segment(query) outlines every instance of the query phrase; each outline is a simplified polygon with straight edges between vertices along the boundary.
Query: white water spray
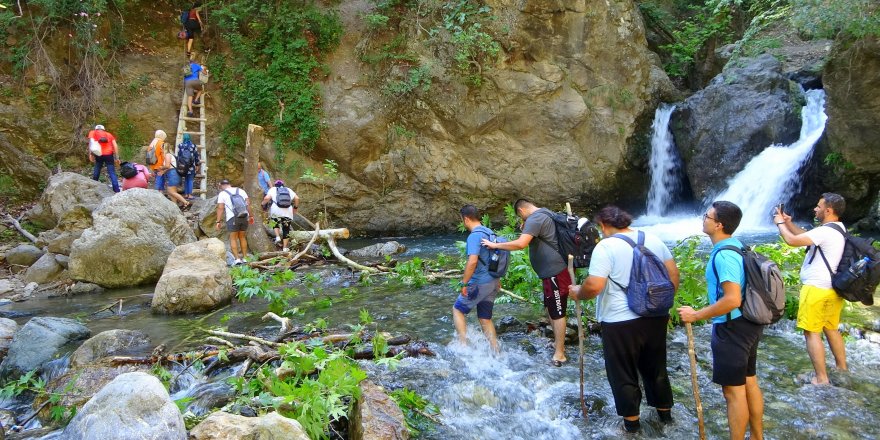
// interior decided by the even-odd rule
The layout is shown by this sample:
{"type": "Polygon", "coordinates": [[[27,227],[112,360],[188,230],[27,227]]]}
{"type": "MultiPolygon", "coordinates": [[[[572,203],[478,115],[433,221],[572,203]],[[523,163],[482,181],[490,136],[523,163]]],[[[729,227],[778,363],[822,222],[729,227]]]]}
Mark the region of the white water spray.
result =
{"type": "Polygon", "coordinates": [[[669,129],[670,117],[676,106],[664,104],[657,108],[652,126],[651,153],[649,164],[651,176],[651,182],[647,202],[647,216],[663,216],[670,207],[674,196],[679,192],[681,185],[680,161],[676,152],[672,134],[669,129]]]}

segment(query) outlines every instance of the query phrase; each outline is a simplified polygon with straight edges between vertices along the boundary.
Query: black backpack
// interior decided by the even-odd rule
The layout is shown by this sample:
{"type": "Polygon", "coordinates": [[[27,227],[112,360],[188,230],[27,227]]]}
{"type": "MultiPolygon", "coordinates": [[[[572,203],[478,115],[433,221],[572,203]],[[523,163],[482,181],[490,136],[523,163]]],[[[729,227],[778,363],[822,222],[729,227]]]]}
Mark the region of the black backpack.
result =
{"type": "Polygon", "coordinates": [[[289,189],[283,186],[276,189],[276,205],[280,208],[289,208],[292,204],[292,197],[289,189]]]}
{"type": "Polygon", "coordinates": [[[641,316],[650,317],[667,316],[673,304],[675,289],[664,263],[660,258],[644,245],[645,241],[645,233],[638,230],[637,242],[622,234],[616,234],[612,236],[628,243],[633,249],[633,256],[629,282],[626,287],[609,277],[608,279],[622,289],[626,294],[628,306],[635,313],[641,316]]]}
{"type": "MultiPolygon", "coordinates": [[[[487,267],[489,275],[495,278],[502,278],[506,273],[508,269],[510,256],[510,251],[498,249],[491,249],[481,246],[478,258],[479,262],[487,267]]],[[[490,241],[497,243],[507,242],[506,238],[498,236],[494,233],[490,234],[483,231],[477,231],[486,235],[490,241]]]]}
{"type": "Polygon", "coordinates": [[[138,171],[134,164],[129,162],[122,162],[121,164],[120,173],[123,178],[130,179],[134,177],[138,174],[138,171]]]}
{"type": "MultiPolygon", "coordinates": [[[[818,252],[831,275],[833,288],[840,297],[852,302],[861,302],[866,305],[873,305],[873,295],[880,282],[880,251],[873,247],[874,240],[869,238],[853,236],[834,223],[828,223],[822,226],[828,226],[842,234],[845,240],[844,250],[839,264],[836,271],[832,270],[821,248],[816,246],[818,252]]],[[[810,261],[815,258],[815,251],[810,261]]]]}
{"type": "MultiPolygon", "coordinates": [[[[718,252],[729,250],[735,251],[742,256],[746,281],[743,300],[740,309],[744,318],[756,324],[766,325],[778,322],[784,314],[786,297],[784,284],[781,272],[775,262],[747,247],[741,248],[729,245],[721,247],[718,252]]],[[[713,271],[718,281],[718,274],[713,255],[711,263],[713,271]]],[[[723,294],[719,281],[718,286],[719,293],[723,294]]],[[[726,316],[730,320],[730,312],[726,316]]]]}
{"type": "MultiPolygon", "coordinates": [[[[554,221],[557,249],[564,261],[568,261],[568,254],[574,257],[573,264],[575,268],[585,268],[589,266],[592,253],[599,240],[599,231],[592,222],[577,216],[564,213],[556,213],[545,209],[545,213],[554,221]]],[[[548,241],[540,237],[537,237],[549,245],[548,241]]]]}
{"type": "Polygon", "coordinates": [[[189,145],[181,143],[178,147],[178,153],[176,157],[177,163],[177,171],[182,177],[188,173],[190,168],[194,165],[195,161],[194,149],[189,145]]]}

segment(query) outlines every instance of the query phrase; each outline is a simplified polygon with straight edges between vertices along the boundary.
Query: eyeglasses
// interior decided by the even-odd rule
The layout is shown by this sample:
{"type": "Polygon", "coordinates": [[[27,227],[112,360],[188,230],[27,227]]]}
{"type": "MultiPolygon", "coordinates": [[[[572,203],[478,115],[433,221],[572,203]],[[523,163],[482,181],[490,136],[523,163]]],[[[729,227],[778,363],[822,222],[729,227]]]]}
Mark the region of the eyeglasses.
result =
{"type": "Polygon", "coordinates": [[[706,219],[710,219],[716,222],[718,222],[720,223],[718,219],[709,216],[708,213],[704,213],[702,217],[703,217],[704,221],[706,219]]]}

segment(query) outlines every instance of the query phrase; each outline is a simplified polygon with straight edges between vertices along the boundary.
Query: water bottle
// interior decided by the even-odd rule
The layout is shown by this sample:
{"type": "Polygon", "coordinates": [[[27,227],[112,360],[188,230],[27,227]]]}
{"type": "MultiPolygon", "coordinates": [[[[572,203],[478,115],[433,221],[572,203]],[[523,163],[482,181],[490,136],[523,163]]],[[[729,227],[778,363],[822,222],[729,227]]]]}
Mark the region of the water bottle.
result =
{"type": "Polygon", "coordinates": [[[491,253],[490,260],[488,267],[491,272],[497,271],[499,262],[499,255],[497,250],[491,253]]]}
{"type": "Polygon", "coordinates": [[[865,268],[867,264],[871,259],[867,256],[855,263],[851,266],[850,271],[854,276],[859,277],[863,275],[865,268]]]}

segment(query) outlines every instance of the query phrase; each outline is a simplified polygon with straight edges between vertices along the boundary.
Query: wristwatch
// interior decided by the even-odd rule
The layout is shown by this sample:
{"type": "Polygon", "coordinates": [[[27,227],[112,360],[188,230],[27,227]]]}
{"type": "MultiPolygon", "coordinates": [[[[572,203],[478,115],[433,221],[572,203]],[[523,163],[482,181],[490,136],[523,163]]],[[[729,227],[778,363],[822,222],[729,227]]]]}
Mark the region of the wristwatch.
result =
{"type": "Polygon", "coordinates": [[[462,281],[459,281],[458,284],[459,287],[464,287],[465,285],[466,284],[462,281]]]}

